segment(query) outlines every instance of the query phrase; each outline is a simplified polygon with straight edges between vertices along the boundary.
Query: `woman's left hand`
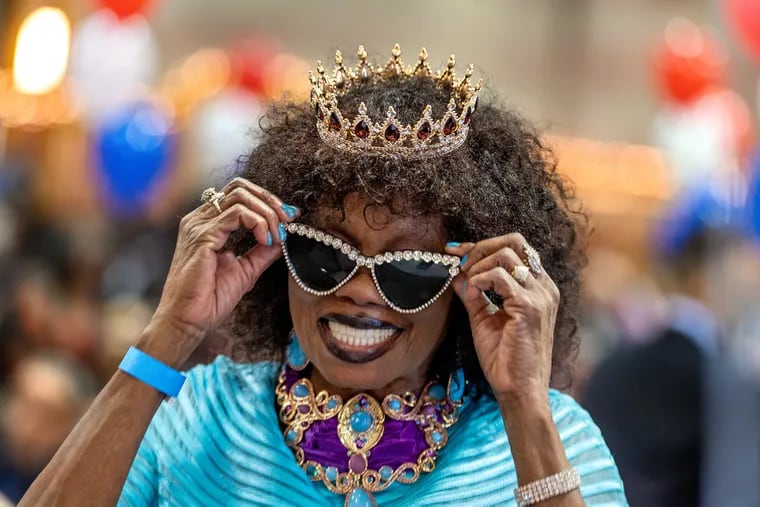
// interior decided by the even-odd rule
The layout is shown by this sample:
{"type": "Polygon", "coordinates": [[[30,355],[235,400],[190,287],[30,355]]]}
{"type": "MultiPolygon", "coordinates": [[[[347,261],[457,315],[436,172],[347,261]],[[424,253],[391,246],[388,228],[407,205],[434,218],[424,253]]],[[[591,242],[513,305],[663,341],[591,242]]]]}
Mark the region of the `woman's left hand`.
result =
{"type": "Polygon", "coordinates": [[[558,288],[545,271],[538,273],[531,271],[522,284],[513,275],[515,266],[527,266],[525,247],[529,245],[521,234],[513,233],[472,243],[447,248],[448,253],[460,256],[466,255],[460,274],[454,279],[454,286],[468,313],[475,347],[483,372],[500,404],[547,402],[548,389],[551,373],[553,337],[560,296],[558,288]],[[493,291],[503,298],[502,309],[497,309],[484,295],[484,291],[493,291]]]}

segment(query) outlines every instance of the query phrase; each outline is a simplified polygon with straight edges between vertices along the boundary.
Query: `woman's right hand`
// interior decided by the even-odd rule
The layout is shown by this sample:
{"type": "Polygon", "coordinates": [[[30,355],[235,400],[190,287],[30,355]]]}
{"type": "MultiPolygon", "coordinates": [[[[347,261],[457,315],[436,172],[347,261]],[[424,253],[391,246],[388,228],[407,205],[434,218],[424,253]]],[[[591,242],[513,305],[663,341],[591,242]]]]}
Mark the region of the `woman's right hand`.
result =
{"type": "Polygon", "coordinates": [[[182,348],[187,356],[196,348],[208,331],[216,327],[226,319],[243,296],[251,290],[263,272],[282,255],[281,245],[285,232],[279,224],[292,221],[299,213],[296,208],[289,206],[283,207],[283,202],[276,196],[243,178],[236,178],[223,188],[225,196],[220,204],[221,214],[212,204],[204,203],[181,219],[176,248],[158,307],[151,323],[163,330],[169,329],[182,337],[182,348]],[[241,226],[252,231],[258,243],[239,257],[224,248],[229,236],[241,226]]]}

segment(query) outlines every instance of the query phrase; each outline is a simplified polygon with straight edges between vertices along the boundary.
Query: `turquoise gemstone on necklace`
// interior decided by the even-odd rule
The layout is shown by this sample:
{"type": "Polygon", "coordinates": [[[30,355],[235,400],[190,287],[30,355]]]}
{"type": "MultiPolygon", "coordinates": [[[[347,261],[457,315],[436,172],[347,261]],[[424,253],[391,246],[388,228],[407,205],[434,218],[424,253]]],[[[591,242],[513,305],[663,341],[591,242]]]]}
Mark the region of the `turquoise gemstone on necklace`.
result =
{"type": "Polygon", "coordinates": [[[354,489],[349,496],[347,505],[350,507],[374,507],[374,503],[371,496],[367,492],[362,489],[354,489]]]}
{"type": "Polygon", "coordinates": [[[351,415],[350,420],[350,424],[351,428],[354,432],[361,433],[367,431],[373,425],[374,421],[374,417],[366,411],[356,411],[351,415]]]}
{"type": "Polygon", "coordinates": [[[295,396],[300,398],[305,397],[308,395],[308,389],[306,385],[302,384],[297,384],[294,389],[294,392],[295,396]]]}
{"type": "Polygon", "coordinates": [[[440,432],[436,431],[431,434],[431,439],[432,439],[434,443],[438,444],[439,442],[440,444],[443,439],[443,435],[440,432]]]}
{"type": "Polygon", "coordinates": [[[442,400],[445,396],[445,391],[444,387],[440,384],[434,384],[429,388],[428,393],[430,397],[436,400],[442,400]]]}
{"type": "Polygon", "coordinates": [[[291,429],[287,433],[286,438],[288,442],[293,442],[295,441],[297,437],[297,433],[296,431],[291,429]]]}
{"type": "Polygon", "coordinates": [[[325,475],[327,479],[332,481],[336,479],[338,475],[338,470],[336,467],[330,466],[325,469],[325,475]]]}
{"type": "Polygon", "coordinates": [[[401,408],[401,402],[399,399],[393,398],[388,402],[388,406],[391,410],[396,411],[400,410],[401,408]]]}
{"type": "Polygon", "coordinates": [[[337,400],[334,398],[330,398],[327,402],[326,407],[328,408],[326,409],[331,409],[335,408],[338,404],[337,400]]]}
{"type": "Polygon", "coordinates": [[[381,479],[386,480],[388,480],[391,476],[393,472],[393,470],[390,466],[384,465],[379,470],[380,475],[381,479]]]}

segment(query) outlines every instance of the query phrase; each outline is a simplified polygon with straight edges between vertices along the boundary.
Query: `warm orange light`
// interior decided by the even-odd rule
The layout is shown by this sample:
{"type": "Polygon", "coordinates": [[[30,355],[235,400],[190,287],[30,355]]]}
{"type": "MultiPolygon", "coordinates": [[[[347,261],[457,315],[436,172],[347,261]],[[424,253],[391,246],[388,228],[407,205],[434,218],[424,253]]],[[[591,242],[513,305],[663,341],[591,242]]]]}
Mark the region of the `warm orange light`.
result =
{"type": "Polygon", "coordinates": [[[13,79],[14,87],[22,93],[39,95],[49,92],[56,88],[63,80],[68,62],[70,41],[70,23],[64,12],[58,8],[42,7],[33,11],[23,22],[19,30],[16,42],[13,64],[13,79]]]}

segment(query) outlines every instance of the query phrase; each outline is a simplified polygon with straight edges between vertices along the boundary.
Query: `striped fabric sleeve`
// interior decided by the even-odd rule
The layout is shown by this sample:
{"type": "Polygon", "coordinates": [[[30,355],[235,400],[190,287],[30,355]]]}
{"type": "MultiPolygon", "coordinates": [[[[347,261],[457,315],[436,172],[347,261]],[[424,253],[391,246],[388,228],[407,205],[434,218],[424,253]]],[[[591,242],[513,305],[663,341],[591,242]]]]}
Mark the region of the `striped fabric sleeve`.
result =
{"type": "Polygon", "coordinates": [[[553,412],[568,459],[581,475],[581,492],[587,505],[592,506],[616,507],[628,505],[625,497],[623,485],[617,467],[598,427],[587,412],[570,397],[552,390],[551,396],[553,412]]]}
{"type": "Polygon", "coordinates": [[[157,456],[153,444],[154,424],[151,424],[140,446],[133,462],[118,502],[118,507],[140,507],[157,504],[158,482],[158,471],[157,456]]]}

